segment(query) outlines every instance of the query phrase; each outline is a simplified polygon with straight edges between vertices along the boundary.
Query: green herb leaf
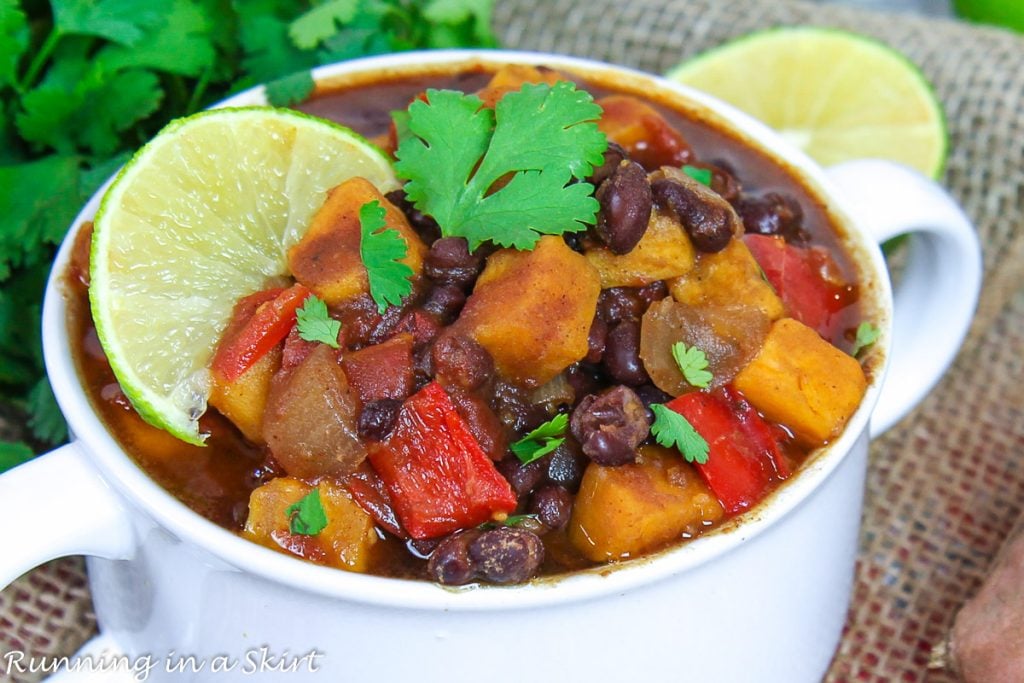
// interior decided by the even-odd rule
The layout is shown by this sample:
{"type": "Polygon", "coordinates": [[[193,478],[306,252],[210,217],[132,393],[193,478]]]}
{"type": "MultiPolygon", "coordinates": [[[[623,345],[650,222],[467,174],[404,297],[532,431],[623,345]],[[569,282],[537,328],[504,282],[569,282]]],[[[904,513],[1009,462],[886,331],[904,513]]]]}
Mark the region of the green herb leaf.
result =
{"type": "Polygon", "coordinates": [[[874,344],[878,339],[881,331],[870,322],[863,322],[856,328],[856,335],[854,345],[850,352],[850,355],[856,357],[864,350],[874,344]]]}
{"type": "Polygon", "coordinates": [[[289,29],[289,36],[297,47],[310,50],[339,31],[337,24],[344,25],[352,21],[356,16],[359,6],[358,0],[329,0],[314,7],[292,22],[289,29]]]}
{"type": "Polygon", "coordinates": [[[676,342],[671,347],[671,353],[680,371],[688,383],[695,387],[702,388],[708,387],[713,379],[713,374],[705,369],[710,365],[704,352],[695,346],[688,348],[684,342],[676,342]]]}
{"type": "MultiPolygon", "coordinates": [[[[160,8],[154,22],[144,30],[143,38],[131,46],[117,45],[106,46],[97,56],[98,63],[108,72],[129,68],[148,68],[178,75],[196,77],[213,66],[217,58],[214,41],[215,28],[202,7],[192,0],[165,0],[158,3],[149,3],[155,8],[160,8]]],[[[137,8],[138,0],[124,0],[128,4],[137,8]]]]}
{"type": "Polygon", "coordinates": [[[298,333],[301,338],[307,341],[324,343],[333,348],[340,348],[337,340],[341,327],[340,321],[334,319],[329,316],[326,303],[315,295],[310,295],[296,311],[298,333]]]}
{"type": "Polygon", "coordinates": [[[17,67],[29,44],[29,34],[27,21],[24,13],[19,7],[18,0],[0,0],[0,88],[17,82],[17,67]]]}
{"type": "Polygon", "coordinates": [[[713,175],[711,170],[690,165],[684,165],[682,168],[683,172],[691,178],[707,186],[711,185],[713,175]]]}
{"type": "Polygon", "coordinates": [[[59,34],[73,34],[97,36],[124,45],[133,45],[140,41],[144,34],[143,28],[156,20],[155,5],[141,4],[134,0],[51,0],[53,11],[55,28],[59,34]]]}
{"type": "Polygon", "coordinates": [[[304,102],[314,90],[315,84],[310,70],[303,70],[269,82],[265,86],[265,91],[268,102],[273,106],[285,107],[304,102]]]}
{"type": "Polygon", "coordinates": [[[32,450],[27,444],[20,442],[4,442],[0,441],[0,474],[30,460],[34,455],[32,450]]]}
{"type": "Polygon", "coordinates": [[[399,176],[409,181],[405,187],[408,198],[420,210],[437,219],[443,235],[465,237],[473,251],[485,241],[519,249],[531,249],[541,235],[580,231],[593,223],[599,206],[590,183],[570,181],[585,178],[602,160],[608,142],[595,123],[602,111],[587,93],[564,81],[554,85],[528,84],[502,97],[494,110],[483,108],[478,97],[448,90],[428,90],[427,101],[417,100],[409,106],[408,134],[400,140],[395,168],[399,176]],[[498,179],[505,183],[500,189],[493,190],[498,179]]]}
{"type": "Polygon", "coordinates": [[[523,437],[510,445],[510,449],[523,464],[528,464],[553,451],[565,441],[564,437],[568,424],[568,414],[562,413],[547,421],[528,433],[523,437]]]}
{"type": "Polygon", "coordinates": [[[686,460],[691,463],[706,464],[708,460],[709,446],[707,442],[696,430],[685,417],[662,404],[652,404],[651,409],[655,416],[655,420],[651,428],[651,432],[659,444],[666,447],[676,447],[686,460]]]}
{"type": "Polygon", "coordinates": [[[312,536],[319,535],[328,524],[328,520],[322,504],[318,487],[294,504],[288,507],[286,511],[289,521],[289,529],[292,534],[312,536]]]}
{"type": "Polygon", "coordinates": [[[481,523],[477,528],[485,530],[504,526],[511,527],[515,527],[520,526],[528,520],[539,521],[538,514],[527,514],[511,515],[507,517],[502,521],[489,521],[481,523]]]}
{"type": "Polygon", "coordinates": [[[408,246],[398,231],[392,228],[385,228],[385,209],[375,200],[362,206],[360,210],[361,237],[360,250],[361,259],[367,271],[371,296],[377,304],[379,313],[383,313],[389,305],[400,305],[403,298],[411,292],[412,288],[411,278],[414,273],[410,267],[400,261],[407,256],[408,246]]]}
{"type": "Polygon", "coordinates": [[[48,444],[57,444],[66,440],[68,434],[66,422],[60,410],[53,393],[52,388],[47,378],[43,377],[35,386],[29,394],[29,427],[36,438],[48,444]]]}

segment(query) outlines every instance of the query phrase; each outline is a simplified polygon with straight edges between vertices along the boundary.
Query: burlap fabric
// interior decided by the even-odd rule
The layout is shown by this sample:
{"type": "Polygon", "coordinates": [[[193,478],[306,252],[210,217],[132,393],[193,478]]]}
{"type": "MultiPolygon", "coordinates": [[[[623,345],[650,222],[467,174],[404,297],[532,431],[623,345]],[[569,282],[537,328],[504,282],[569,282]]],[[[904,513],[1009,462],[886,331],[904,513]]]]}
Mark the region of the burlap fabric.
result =
{"type": "MultiPolygon", "coordinates": [[[[931,647],[942,641],[956,608],[973,592],[1024,502],[1024,371],[1024,40],[1009,33],[941,21],[774,0],[498,0],[495,23],[505,46],[586,56],[657,72],[720,42],[756,29],[781,25],[806,24],[846,28],[871,35],[909,55],[935,86],[948,114],[952,143],[944,182],[974,220],[984,245],[986,282],[976,319],[965,346],[951,372],[914,413],[873,445],[856,585],[845,634],[827,681],[949,681],[949,674],[926,670],[931,647]]],[[[31,654],[70,654],[93,632],[94,622],[80,559],[56,561],[27,575],[0,594],[0,653],[17,648],[31,654]]]]}

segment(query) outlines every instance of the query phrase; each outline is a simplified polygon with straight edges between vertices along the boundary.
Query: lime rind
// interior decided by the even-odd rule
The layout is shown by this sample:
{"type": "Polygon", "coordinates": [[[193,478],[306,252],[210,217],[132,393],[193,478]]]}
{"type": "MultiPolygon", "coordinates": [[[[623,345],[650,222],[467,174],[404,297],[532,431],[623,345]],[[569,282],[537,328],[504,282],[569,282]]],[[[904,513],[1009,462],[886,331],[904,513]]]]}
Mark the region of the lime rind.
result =
{"type": "Polygon", "coordinates": [[[947,119],[934,89],[919,67],[899,51],[873,38],[838,29],[804,26],[774,28],[751,33],[709,50],[668,70],[666,77],[707,92],[766,122],[825,166],[868,155],[906,163],[935,179],[943,175],[949,148],[947,119]],[[881,71],[900,75],[897,91],[871,90],[884,82],[877,79],[862,90],[869,95],[895,95],[921,109],[907,111],[908,122],[883,120],[899,108],[866,102],[841,112],[842,116],[883,117],[876,121],[832,121],[830,126],[819,123],[822,117],[836,112],[822,112],[832,98],[827,89],[835,89],[836,103],[852,96],[863,82],[881,71]],[[788,97],[801,88],[801,78],[819,86],[812,96],[788,97]],[[829,61],[827,56],[841,54],[848,69],[829,61]],[[815,70],[832,69],[823,77],[814,78],[815,70]],[[756,68],[757,78],[742,77],[756,68]],[[877,65],[875,72],[866,63],[877,65]],[[909,122],[910,114],[918,116],[909,122]]]}
{"type": "Polygon", "coordinates": [[[337,124],[298,112],[267,107],[213,109],[170,123],[122,168],[101,202],[96,218],[91,253],[90,305],[100,341],[124,393],[143,419],[186,442],[201,445],[205,439],[197,427],[209,394],[208,363],[236,300],[286,273],[286,250],[299,239],[330,188],[357,174],[367,178],[385,192],[398,186],[387,156],[361,136],[337,124]]]}

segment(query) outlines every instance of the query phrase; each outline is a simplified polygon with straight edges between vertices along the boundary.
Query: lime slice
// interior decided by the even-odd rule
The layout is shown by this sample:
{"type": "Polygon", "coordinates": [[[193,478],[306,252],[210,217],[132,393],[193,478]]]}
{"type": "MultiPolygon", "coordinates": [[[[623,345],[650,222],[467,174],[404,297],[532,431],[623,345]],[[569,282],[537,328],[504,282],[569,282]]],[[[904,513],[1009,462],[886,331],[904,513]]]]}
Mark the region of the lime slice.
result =
{"type": "Polygon", "coordinates": [[[91,257],[90,302],[99,338],[122,388],[143,419],[189,443],[202,444],[197,420],[205,410],[209,391],[208,362],[238,298],[264,287],[273,278],[286,273],[286,252],[301,236],[331,188],[351,177],[363,176],[384,192],[398,187],[388,159],[365,139],[336,124],[292,111],[257,107],[214,110],[171,122],[123,168],[101,202],[95,221],[91,257]]]}
{"type": "Polygon", "coordinates": [[[933,178],[941,174],[945,161],[948,139],[943,111],[932,89],[917,67],[897,51],[863,36],[827,29],[803,27],[776,29],[752,34],[711,50],[668,71],[667,77],[719,97],[769,125],[824,166],[861,158],[881,158],[903,163],[933,178]]]}

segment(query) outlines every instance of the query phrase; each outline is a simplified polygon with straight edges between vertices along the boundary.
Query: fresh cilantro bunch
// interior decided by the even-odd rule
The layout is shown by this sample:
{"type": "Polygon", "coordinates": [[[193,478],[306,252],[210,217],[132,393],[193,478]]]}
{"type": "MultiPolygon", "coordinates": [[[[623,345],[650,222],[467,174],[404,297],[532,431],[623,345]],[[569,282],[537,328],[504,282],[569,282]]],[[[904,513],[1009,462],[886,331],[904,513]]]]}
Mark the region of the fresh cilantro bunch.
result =
{"type": "Polygon", "coordinates": [[[75,0],[0,0],[0,413],[8,424],[27,424],[24,441],[11,442],[12,432],[0,432],[0,472],[65,439],[67,431],[43,371],[39,324],[43,290],[55,248],[83,203],[135,150],[173,118],[192,113],[240,89],[266,81],[271,102],[283,106],[306,98],[314,85],[308,69],[321,64],[366,55],[428,47],[496,46],[489,24],[493,0],[331,0],[316,2],[289,0],[75,0]]]}

